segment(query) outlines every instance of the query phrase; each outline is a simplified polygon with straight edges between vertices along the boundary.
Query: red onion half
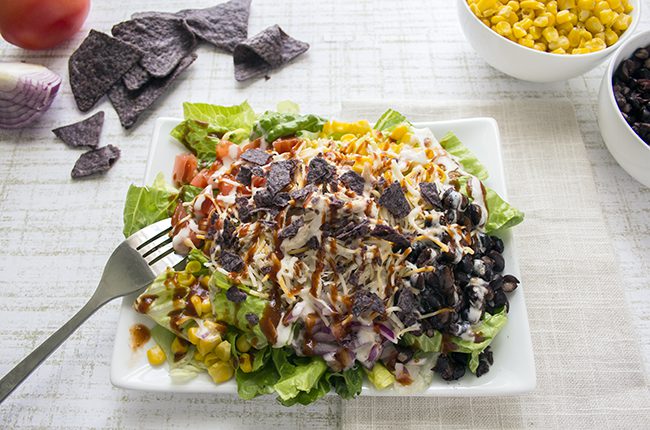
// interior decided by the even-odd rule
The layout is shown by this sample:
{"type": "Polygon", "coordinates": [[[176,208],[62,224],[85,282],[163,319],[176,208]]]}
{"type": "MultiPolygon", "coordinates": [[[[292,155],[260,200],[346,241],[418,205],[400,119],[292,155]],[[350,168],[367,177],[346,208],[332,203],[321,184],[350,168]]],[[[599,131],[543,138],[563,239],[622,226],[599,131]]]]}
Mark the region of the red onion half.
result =
{"type": "Polygon", "coordinates": [[[60,87],[61,77],[44,66],[24,63],[0,63],[0,128],[16,129],[27,126],[43,114],[51,105],[60,87]]]}

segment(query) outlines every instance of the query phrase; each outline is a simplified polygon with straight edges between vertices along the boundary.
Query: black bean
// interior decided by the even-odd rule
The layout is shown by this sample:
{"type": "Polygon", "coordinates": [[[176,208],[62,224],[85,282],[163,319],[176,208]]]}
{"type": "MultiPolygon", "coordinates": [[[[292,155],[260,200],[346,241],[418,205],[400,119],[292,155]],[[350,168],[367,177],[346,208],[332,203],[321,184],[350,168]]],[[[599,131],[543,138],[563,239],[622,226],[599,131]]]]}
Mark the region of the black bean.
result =
{"type": "Polygon", "coordinates": [[[482,211],[481,207],[475,204],[470,204],[466,212],[468,215],[471,221],[473,226],[475,226],[479,224],[481,220],[482,211]]]}
{"type": "Polygon", "coordinates": [[[459,270],[465,273],[471,273],[473,266],[472,256],[468,254],[467,254],[462,257],[462,258],[458,264],[457,267],[459,270]]]}
{"type": "Polygon", "coordinates": [[[503,291],[508,292],[508,293],[514,291],[517,287],[520,281],[515,277],[511,275],[505,275],[503,278],[503,285],[502,287],[503,291]]]}
{"type": "Polygon", "coordinates": [[[493,262],[493,268],[492,266],[493,271],[499,273],[503,271],[505,267],[505,262],[503,256],[497,251],[493,249],[488,255],[492,260],[493,262]]]}
{"type": "Polygon", "coordinates": [[[649,52],[646,48],[639,48],[633,54],[637,59],[644,60],[648,59],[650,57],[649,52]]]}
{"type": "Polygon", "coordinates": [[[457,284],[462,288],[463,288],[468,285],[470,278],[470,276],[466,273],[461,271],[457,271],[456,273],[455,271],[455,279],[457,284]]]}
{"type": "Polygon", "coordinates": [[[491,241],[491,250],[494,250],[499,253],[503,253],[504,251],[504,245],[503,241],[499,237],[493,236],[490,237],[491,241]]]}
{"type": "Polygon", "coordinates": [[[448,266],[443,266],[441,270],[439,270],[439,278],[441,291],[447,296],[449,295],[453,295],[454,289],[454,278],[453,273],[448,266]]]}

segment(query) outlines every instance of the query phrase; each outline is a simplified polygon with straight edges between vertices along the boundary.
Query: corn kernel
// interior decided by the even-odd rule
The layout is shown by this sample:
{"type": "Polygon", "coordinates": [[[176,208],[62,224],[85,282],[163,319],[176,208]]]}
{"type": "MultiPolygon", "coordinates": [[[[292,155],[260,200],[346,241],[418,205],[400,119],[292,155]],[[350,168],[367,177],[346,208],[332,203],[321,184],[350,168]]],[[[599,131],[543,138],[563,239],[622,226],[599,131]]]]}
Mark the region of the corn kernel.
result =
{"type": "Polygon", "coordinates": [[[535,20],[533,22],[535,26],[540,27],[545,27],[549,25],[549,21],[548,17],[549,16],[543,15],[536,17],[535,20]]]}
{"type": "Polygon", "coordinates": [[[390,138],[394,140],[398,140],[401,139],[404,134],[408,131],[408,127],[404,124],[398,126],[391,132],[390,137],[390,138]]]}
{"type": "Polygon", "coordinates": [[[543,30],[542,34],[544,38],[547,42],[551,43],[552,42],[556,42],[559,38],[559,34],[557,30],[553,27],[548,27],[543,30]]]}
{"type": "Polygon", "coordinates": [[[591,10],[595,9],[596,5],[596,0],[578,0],[577,5],[578,8],[585,10],[591,10]]]}
{"type": "Polygon", "coordinates": [[[237,350],[244,353],[248,352],[251,348],[251,345],[246,338],[242,336],[238,336],[235,345],[237,350]]]}
{"type": "Polygon", "coordinates": [[[575,55],[576,54],[586,54],[592,52],[588,49],[584,48],[575,48],[570,52],[575,55]]]}
{"type": "Polygon", "coordinates": [[[500,22],[494,26],[495,31],[501,35],[504,36],[508,36],[512,34],[512,30],[511,25],[507,22],[503,21],[505,22],[500,22]]]}
{"type": "Polygon", "coordinates": [[[533,48],[534,46],[534,41],[531,39],[526,38],[522,38],[518,40],[518,42],[519,44],[525,46],[529,48],[533,48]]]}
{"type": "Polygon", "coordinates": [[[547,12],[553,14],[551,15],[556,15],[558,12],[558,6],[557,1],[553,0],[550,0],[546,5],[546,10],[547,12]]]}
{"type": "Polygon", "coordinates": [[[203,362],[205,358],[205,356],[199,352],[197,351],[196,351],[193,357],[195,361],[203,362]]]}
{"type": "Polygon", "coordinates": [[[215,383],[219,384],[227,381],[231,379],[234,374],[234,370],[231,364],[226,362],[217,362],[208,368],[208,372],[211,377],[215,383]]]}
{"type": "Polygon", "coordinates": [[[218,344],[214,350],[214,352],[218,359],[222,361],[227,361],[230,359],[231,355],[231,346],[230,342],[226,341],[222,341],[222,342],[218,344]]]}
{"type": "Polygon", "coordinates": [[[190,299],[190,301],[198,317],[200,317],[202,313],[202,300],[200,296],[196,295],[192,295],[190,299]]]}
{"type": "Polygon", "coordinates": [[[568,23],[571,21],[571,17],[572,13],[568,10],[563,10],[557,13],[556,20],[557,24],[561,24],[568,23]]]}
{"type": "Polygon", "coordinates": [[[209,367],[216,363],[220,361],[216,355],[215,353],[210,353],[206,355],[205,354],[203,361],[204,364],[209,367]]]}
{"type": "Polygon", "coordinates": [[[212,313],[212,306],[211,302],[209,298],[205,298],[201,303],[201,306],[202,314],[208,314],[212,313]]]}
{"type": "Polygon", "coordinates": [[[594,9],[594,14],[598,15],[602,11],[610,8],[609,3],[608,5],[607,1],[602,0],[598,2],[597,3],[594,9]]]}
{"type": "Polygon", "coordinates": [[[215,335],[217,336],[212,336],[206,339],[200,338],[197,344],[197,349],[201,354],[206,355],[216,348],[216,346],[220,344],[221,340],[220,335],[215,335]]]}
{"type": "Polygon", "coordinates": [[[512,27],[512,32],[513,36],[519,39],[525,37],[527,33],[521,26],[520,23],[515,23],[512,27]]]}
{"type": "Polygon", "coordinates": [[[520,9],[520,4],[518,1],[510,0],[512,1],[508,1],[507,6],[508,6],[515,12],[519,11],[520,9]]]}
{"type": "Polygon", "coordinates": [[[188,339],[192,344],[197,345],[199,341],[199,337],[197,336],[198,328],[199,327],[192,327],[188,329],[188,339]]]}
{"type": "Polygon", "coordinates": [[[529,29],[529,34],[532,36],[534,40],[537,40],[541,38],[542,36],[542,30],[538,27],[534,26],[529,29]]]}
{"type": "Polygon", "coordinates": [[[614,9],[618,8],[622,6],[622,4],[621,0],[607,0],[608,5],[609,3],[610,8],[614,9]]]}
{"type": "Polygon", "coordinates": [[[251,357],[249,354],[245,353],[240,355],[239,360],[239,368],[245,373],[250,373],[252,370],[252,364],[251,357]]]}
{"type": "Polygon", "coordinates": [[[580,10],[580,12],[578,14],[578,21],[583,23],[587,21],[592,15],[591,11],[587,10],[580,10]]]}
{"type": "Polygon", "coordinates": [[[605,41],[608,46],[610,46],[614,44],[618,41],[619,38],[617,34],[613,31],[611,29],[607,29],[605,32],[605,41]]]}
{"type": "Polygon", "coordinates": [[[182,339],[178,337],[175,337],[171,344],[171,351],[176,355],[180,355],[185,354],[188,350],[188,348],[184,340],[180,340],[182,339]]]}
{"type": "Polygon", "coordinates": [[[558,7],[563,10],[566,9],[571,9],[576,7],[576,5],[575,0],[558,0],[558,7]]]}
{"type": "Polygon", "coordinates": [[[209,284],[210,276],[205,275],[200,278],[200,283],[204,288],[208,288],[209,284]]]}
{"type": "Polygon", "coordinates": [[[592,34],[597,33],[604,31],[604,27],[603,25],[599,20],[599,19],[594,16],[591,16],[585,23],[585,27],[588,31],[592,33],[592,34]]]}
{"type": "Polygon", "coordinates": [[[163,364],[167,358],[165,353],[159,345],[156,345],[148,350],[147,351],[147,358],[149,362],[152,366],[157,366],[163,364]]]}
{"type": "Polygon", "coordinates": [[[628,29],[632,21],[632,17],[629,15],[619,15],[614,22],[612,26],[612,30],[624,31],[628,29]]]}
{"type": "Polygon", "coordinates": [[[566,54],[566,51],[562,48],[558,48],[549,52],[556,54],[566,54]]]}
{"type": "Polygon", "coordinates": [[[545,9],[545,8],[544,4],[539,1],[533,0],[522,0],[524,1],[520,1],[520,7],[523,9],[530,9],[540,11],[545,9]]]}
{"type": "Polygon", "coordinates": [[[535,43],[533,47],[534,49],[545,52],[547,51],[547,47],[544,43],[538,42],[540,43],[535,43]]]}

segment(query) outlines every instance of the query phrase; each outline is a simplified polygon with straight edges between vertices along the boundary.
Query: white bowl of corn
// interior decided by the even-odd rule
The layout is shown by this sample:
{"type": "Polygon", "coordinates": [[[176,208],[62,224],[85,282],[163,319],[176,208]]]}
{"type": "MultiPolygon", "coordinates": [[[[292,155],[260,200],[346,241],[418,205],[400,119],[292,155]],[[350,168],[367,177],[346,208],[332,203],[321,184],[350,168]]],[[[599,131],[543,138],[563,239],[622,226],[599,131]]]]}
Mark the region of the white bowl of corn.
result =
{"type": "Polygon", "coordinates": [[[578,76],[594,68],[603,61],[631,36],[639,21],[641,2],[636,0],[457,0],[460,25],[473,48],[493,67],[515,78],[535,82],[553,82],[565,80],[578,76]]]}

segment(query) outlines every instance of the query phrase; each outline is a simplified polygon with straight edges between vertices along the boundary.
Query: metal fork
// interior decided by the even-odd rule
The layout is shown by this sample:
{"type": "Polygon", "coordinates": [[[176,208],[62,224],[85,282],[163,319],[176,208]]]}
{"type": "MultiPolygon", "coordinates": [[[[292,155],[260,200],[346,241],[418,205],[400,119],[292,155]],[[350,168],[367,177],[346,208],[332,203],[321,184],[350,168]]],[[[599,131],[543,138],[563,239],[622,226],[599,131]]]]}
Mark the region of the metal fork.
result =
{"type": "Polygon", "coordinates": [[[180,269],[186,260],[174,252],[170,235],[172,220],[168,218],[146,227],[130,236],[118,246],[109,258],[96,291],[87,303],[65,324],[18,364],[0,380],[0,404],[21,383],[87,319],[102,306],[113,299],[141,291],[153,281],[155,277],[169,267],[180,269]]]}

